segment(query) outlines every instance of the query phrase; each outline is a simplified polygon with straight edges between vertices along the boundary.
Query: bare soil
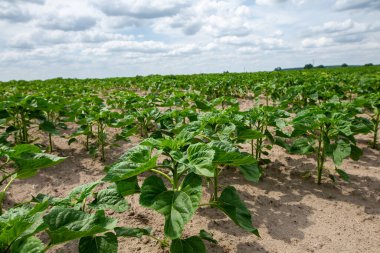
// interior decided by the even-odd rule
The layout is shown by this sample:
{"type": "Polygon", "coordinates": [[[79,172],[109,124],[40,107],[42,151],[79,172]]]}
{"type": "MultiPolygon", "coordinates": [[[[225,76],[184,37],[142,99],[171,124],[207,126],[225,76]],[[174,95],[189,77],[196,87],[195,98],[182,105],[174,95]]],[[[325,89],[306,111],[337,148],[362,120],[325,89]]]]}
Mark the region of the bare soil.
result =
{"type": "MultiPolygon", "coordinates": [[[[274,147],[270,153],[271,164],[264,168],[266,176],[257,184],[246,181],[238,171],[230,169],[223,172],[220,189],[228,185],[235,186],[251,212],[253,217],[253,225],[259,229],[262,238],[249,234],[237,226],[220,211],[208,208],[200,208],[186,228],[185,236],[197,234],[201,228],[211,233],[219,243],[215,245],[206,242],[208,251],[213,253],[232,252],[246,253],[257,252],[322,252],[372,253],[380,252],[380,151],[367,148],[371,136],[358,136],[360,146],[365,152],[359,161],[346,160],[342,166],[350,176],[351,182],[347,183],[340,180],[334,183],[326,177],[322,185],[317,185],[315,181],[315,158],[297,155],[289,155],[280,147],[274,147]],[[302,176],[305,171],[312,171],[313,177],[304,180],[302,176]]],[[[38,175],[30,179],[17,181],[11,186],[6,205],[30,200],[31,196],[40,193],[63,197],[76,186],[102,178],[104,166],[113,162],[124,152],[138,143],[140,138],[132,137],[130,142],[119,143],[121,147],[107,147],[108,160],[105,164],[87,154],[82,143],[67,144],[68,138],[53,136],[56,150],[55,154],[68,157],[63,163],[55,167],[41,171],[38,175]]],[[[156,236],[161,237],[163,232],[163,217],[152,211],[138,205],[138,196],[132,196],[127,198],[130,204],[129,211],[122,214],[108,213],[113,217],[119,218],[119,226],[142,227],[152,227],[156,236]]],[[[144,237],[140,239],[128,238],[119,240],[119,252],[139,252],[143,253],[168,252],[162,249],[156,241],[144,237]]],[[[78,241],[52,248],[49,252],[78,252],[77,247],[78,241]]],[[[210,194],[204,191],[204,202],[208,200],[210,194]]],[[[244,149],[249,152],[249,146],[245,144],[244,149]]],[[[141,183],[147,175],[140,177],[141,183]]],[[[326,167],[333,166],[327,163],[326,167]]]]}

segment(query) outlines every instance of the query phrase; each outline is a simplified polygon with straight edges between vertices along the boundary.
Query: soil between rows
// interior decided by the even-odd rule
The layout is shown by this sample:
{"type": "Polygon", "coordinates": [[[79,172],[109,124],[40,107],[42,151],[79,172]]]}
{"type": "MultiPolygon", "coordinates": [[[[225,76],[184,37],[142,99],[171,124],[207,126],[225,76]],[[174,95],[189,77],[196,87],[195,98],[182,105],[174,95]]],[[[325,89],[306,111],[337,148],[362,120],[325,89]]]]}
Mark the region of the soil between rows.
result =
{"type": "MultiPolygon", "coordinates": [[[[234,169],[225,170],[220,181],[220,190],[229,184],[235,186],[253,215],[253,224],[260,230],[261,238],[252,235],[239,228],[220,211],[208,208],[200,208],[185,229],[185,236],[197,234],[201,228],[213,234],[219,245],[207,244],[208,251],[217,253],[228,252],[246,253],[257,252],[350,252],[377,253],[380,247],[380,151],[368,148],[369,135],[362,135],[357,138],[359,145],[363,150],[363,155],[359,161],[345,160],[342,166],[350,176],[351,182],[347,183],[340,181],[333,183],[327,178],[320,187],[315,182],[315,178],[303,179],[303,172],[311,170],[315,174],[315,157],[287,154],[282,148],[275,146],[270,153],[271,163],[265,169],[265,175],[261,181],[255,184],[247,181],[234,169]]],[[[101,179],[104,175],[103,169],[105,165],[96,158],[92,158],[84,149],[82,143],[67,144],[67,138],[56,136],[53,138],[56,149],[55,154],[68,157],[63,163],[53,168],[43,170],[36,176],[30,179],[17,181],[11,186],[6,205],[30,200],[31,196],[40,193],[62,197],[78,185],[101,179]]],[[[127,198],[130,204],[129,211],[122,214],[108,213],[113,217],[118,218],[120,226],[141,227],[152,227],[158,237],[163,234],[163,217],[152,211],[139,206],[137,196],[132,196],[127,198]]],[[[119,240],[119,252],[139,252],[143,253],[164,252],[156,242],[146,238],[139,239],[130,238],[119,240]]],[[[130,142],[119,143],[120,147],[111,147],[107,149],[108,164],[112,163],[124,152],[138,143],[140,139],[132,136],[130,142]]],[[[53,248],[48,252],[77,252],[77,242],[53,248]]],[[[205,201],[210,197],[206,190],[203,197],[205,201]]],[[[243,144],[244,150],[249,151],[248,146],[243,144]]],[[[139,178],[141,182],[148,173],[139,178]]]]}

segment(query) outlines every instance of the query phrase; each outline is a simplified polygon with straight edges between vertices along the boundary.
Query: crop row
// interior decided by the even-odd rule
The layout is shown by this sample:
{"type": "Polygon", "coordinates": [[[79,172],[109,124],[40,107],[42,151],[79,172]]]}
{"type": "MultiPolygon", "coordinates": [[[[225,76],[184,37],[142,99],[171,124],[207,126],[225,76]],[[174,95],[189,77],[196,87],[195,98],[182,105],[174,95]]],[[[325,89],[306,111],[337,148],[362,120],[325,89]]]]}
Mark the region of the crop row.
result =
{"type": "MultiPolygon", "coordinates": [[[[5,200],[7,191],[14,180],[31,177],[41,169],[64,162],[65,158],[53,155],[55,136],[69,131],[68,144],[81,141],[90,155],[99,156],[103,162],[107,159],[105,151],[119,141],[127,141],[132,135],[137,135],[142,139],[138,145],[126,151],[117,162],[105,167],[104,179],[75,187],[67,197],[61,198],[39,194],[30,201],[1,211],[0,222],[0,250],[6,252],[43,252],[56,245],[80,238],[79,252],[117,252],[119,237],[137,237],[148,236],[158,241],[162,247],[169,247],[171,252],[207,252],[203,240],[217,243],[206,230],[185,239],[182,235],[184,228],[199,207],[215,208],[226,214],[237,226],[259,237],[259,232],[252,224],[252,217],[235,188],[230,185],[221,190],[218,182],[224,171],[236,167],[245,179],[257,184],[265,172],[265,167],[270,161],[272,147],[277,144],[291,154],[310,154],[316,158],[316,180],[319,185],[325,176],[334,181],[339,177],[348,182],[350,177],[341,166],[344,159],[359,160],[362,153],[355,140],[358,134],[372,134],[371,148],[377,148],[380,107],[380,78],[377,67],[349,69],[275,72],[271,73],[218,74],[185,76],[157,76],[95,80],[56,79],[45,81],[14,81],[3,84],[0,106],[0,130],[1,183],[0,204],[5,200]],[[153,236],[151,228],[118,227],[116,219],[106,216],[105,209],[123,213],[129,208],[125,197],[137,193],[142,206],[156,211],[165,217],[164,234],[160,237],[153,236]],[[242,110],[239,103],[241,98],[252,101],[252,107],[242,110]],[[142,185],[138,185],[138,177],[148,171],[156,175],[146,177],[142,185]],[[201,194],[206,187],[214,194],[205,202],[201,194]],[[34,139],[36,130],[47,137],[43,142],[34,139]],[[240,146],[246,142],[250,145],[250,153],[243,152],[240,146]],[[45,232],[50,240],[43,242],[38,236],[45,232]],[[335,168],[325,168],[326,160],[331,160],[335,168]],[[118,131],[115,136],[110,135],[109,127],[118,131]]],[[[311,171],[305,177],[314,176],[311,171]]]]}

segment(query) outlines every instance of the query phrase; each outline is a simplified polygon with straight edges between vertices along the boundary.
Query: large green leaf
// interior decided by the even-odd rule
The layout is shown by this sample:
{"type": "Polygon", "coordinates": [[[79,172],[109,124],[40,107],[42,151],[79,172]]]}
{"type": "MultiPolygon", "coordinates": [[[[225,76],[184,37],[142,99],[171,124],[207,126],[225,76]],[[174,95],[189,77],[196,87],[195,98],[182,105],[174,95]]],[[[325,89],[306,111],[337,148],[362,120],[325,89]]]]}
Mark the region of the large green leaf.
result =
{"type": "Polygon", "coordinates": [[[184,164],[189,168],[190,172],[193,172],[199,175],[209,177],[213,177],[214,173],[214,168],[212,163],[214,156],[215,151],[204,143],[196,143],[198,144],[193,144],[188,147],[187,152],[187,163],[185,160],[184,164]]]}
{"type": "Polygon", "coordinates": [[[242,173],[245,179],[252,182],[259,182],[260,178],[262,174],[257,162],[255,162],[251,164],[242,165],[238,166],[238,168],[242,173]]]}
{"type": "Polygon", "coordinates": [[[259,131],[252,129],[244,129],[242,130],[238,131],[237,136],[238,140],[249,140],[263,138],[266,136],[259,131]]]}
{"type": "Polygon", "coordinates": [[[349,176],[345,171],[340,169],[336,169],[336,171],[339,175],[344,181],[349,182],[350,180],[349,176]]]}
{"type": "Polygon", "coordinates": [[[27,178],[35,175],[39,169],[50,167],[58,164],[64,161],[65,159],[64,157],[60,157],[53,155],[49,154],[41,153],[41,150],[37,147],[33,145],[27,144],[21,144],[12,148],[12,152],[9,153],[10,159],[14,161],[16,165],[18,170],[17,175],[18,178],[27,178]]]}
{"type": "Polygon", "coordinates": [[[228,142],[214,141],[209,143],[209,145],[215,152],[215,154],[213,158],[213,163],[216,164],[222,164],[227,165],[236,166],[255,163],[256,161],[252,156],[242,153],[230,143],[228,142]]]}
{"type": "Polygon", "coordinates": [[[193,236],[185,239],[176,239],[172,241],[172,243],[170,247],[170,252],[173,253],[206,253],[206,248],[201,238],[197,236],[193,236]]]}
{"type": "Polygon", "coordinates": [[[181,191],[185,193],[190,197],[194,211],[196,210],[198,206],[202,196],[202,178],[194,173],[189,173],[185,178],[182,183],[181,187],[181,191]]]}
{"type": "Polygon", "coordinates": [[[335,146],[333,153],[333,160],[335,165],[341,165],[343,161],[343,159],[351,155],[351,146],[350,144],[345,142],[342,140],[338,140],[335,146]]]}
{"type": "Polygon", "coordinates": [[[12,246],[10,250],[10,253],[43,253],[44,251],[45,246],[41,241],[41,240],[34,236],[30,236],[21,240],[17,240],[12,246]]]}
{"type": "Polygon", "coordinates": [[[354,160],[354,161],[358,161],[362,155],[363,153],[363,152],[360,148],[355,145],[352,145],[351,143],[351,149],[350,158],[354,160]]]}
{"type": "Polygon", "coordinates": [[[118,212],[123,212],[127,210],[128,210],[128,204],[127,202],[121,194],[120,195],[116,188],[108,188],[100,191],[96,193],[95,198],[92,203],[89,204],[89,207],[96,210],[110,209],[115,211],[118,212]]]}
{"type": "Polygon", "coordinates": [[[117,222],[115,219],[109,218],[104,216],[104,211],[98,211],[94,214],[88,214],[84,212],[77,210],[60,207],[55,207],[43,218],[48,227],[48,233],[51,239],[51,244],[56,244],[76,239],[83,237],[95,235],[95,234],[105,232],[114,228],[117,222]]]}
{"type": "Polygon", "coordinates": [[[209,145],[215,150],[215,154],[214,158],[213,163],[233,166],[237,166],[238,168],[243,174],[246,179],[253,182],[258,182],[261,176],[261,173],[257,162],[255,158],[253,158],[250,154],[241,152],[229,143],[225,142],[211,142],[209,145]]]}
{"type": "Polygon", "coordinates": [[[108,232],[101,236],[97,236],[93,237],[93,236],[82,237],[79,242],[79,253],[117,253],[118,251],[118,242],[117,238],[115,234],[110,232],[108,232]]]}
{"type": "Polygon", "coordinates": [[[290,146],[288,150],[291,154],[305,154],[313,152],[313,146],[314,142],[307,138],[301,138],[303,137],[296,139],[290,146]]]}
{"type": "Polygon", "coordinates": [[[45,132],[55,135],[59,134],[59,133],[53,122],[48,121],[44,121],[39,125],[39,129],[45,132]]]}
{"type": "Polygon", "coordinates": [[[140,200],[139,201],[142,206],[149,207],[154,203],[156,197],[163,192],[167,191],[167,189],[162,179],[159,177],[153,175],[153,176],[148,177],[144,182],[141,188],[140,200]]]}
{"type": "Polygon", "coordinates": [[[41,223],[39,222],[43,212],[48,208],[48,203],[46,200],[45,202],[39,203],[34,206],[28,204],[24,205],[14,208],[9,209],[9,210],[0,216],[0,249],[8,246],[17,239],[22,239],[23,236],[28,236],[32,234],[40,231],[40,227],[41,223]],[[37,226],[33,227],[35,223],[37,226]]]}
{"type": "Polygon", "coordinates": [[[166,236],[173,239],[180,237],[184,228],[185,224],[190,220],[194,212],[193,205],[190,197],[185,193],[180,191],[176,192],[172,191],[165,191],[157,196],[151,208],[164,215],[165,217],[165,222],[164,231],[166,236]]]}
{"type": "Polygon", "coordinates": [[[249,211],[237,193],[236,189],[232,186],[229,186],[224,189],[219,198],[217,202],[216,206],[232,219],[233,222],[247,231],[256,235],[259,236],[259,232],[256,228],[252,226],[251,215],[249,211]]]}
{"type": "Polygon", "coordinates": [[[140,188],[138,183],[137,176],[123,180],[117,181],[115,183],[115,187],[119,193],[120,194],[123,196],[132,195],[132,194],[140,192],[140,188]]]}
{"type": "Polygon", "coordinates": [[[117,227],[113,230],[115,230],[117,236],[128,237],[135,237],[140,238],[145,235],[151,235],[151,228],[137,228],[121,227],[117,227]]]}
{"type": "Polygon", "coordinates": [[[164,231],[166,236],[173,239],[178,238],[181,236],[184,226],[191,218],[195,211],[200,199],[200,192],[201,184],[199,184],[199,178],[192,174],[185,179],[182,186],[185,191],[168,191],[165,186],[161,178],[154,176],[152,176],[146,179],[141,187],[140,204],[155,210],[165,216],[165,226],[164,231]],[[195,189],[189,189],[194,185],[195,189]]]}
{"type": "Polygon", "coordinates": [[[130,178],[138,175],[155,167],[158,156],[153,156],[151,159],[151,148],[149,147],[140,145],[135,147],[131,149],[125,154],[121,157],[121,161],[114,164],[108,169],[106,177],[102,180],[107,181],[112,181],[114,182],[130,178]]]}
{"type": "Polygon", "coordinates": [[[95,181],[82,185],[81,185],[73,189],[70,193],[67,199],[71,201],[74,199],[77,203],[81,203],[81,202],[92,194],[92,192],[97,185],[99,185],[100,181],[95,181]]]}

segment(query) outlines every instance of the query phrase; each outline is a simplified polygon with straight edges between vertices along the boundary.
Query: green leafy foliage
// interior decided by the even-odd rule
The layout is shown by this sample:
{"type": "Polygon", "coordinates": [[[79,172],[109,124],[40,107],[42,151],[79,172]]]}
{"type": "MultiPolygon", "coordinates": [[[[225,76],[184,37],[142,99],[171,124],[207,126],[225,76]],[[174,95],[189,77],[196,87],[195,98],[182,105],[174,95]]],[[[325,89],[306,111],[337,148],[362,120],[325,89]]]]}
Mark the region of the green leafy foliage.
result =
{"type": "Polygon", "coordinates": [[[105,232],[108,230],[113,229],[116,225],[116,220],[110,218],[106,218],[103,211],[98,211],[94,214],[88,214],[84,212],[77,210],[66,208],[58,207],[54,207],[48,214],[43,217],[44,221],[48,227],[48,233],[51,240],[50,244],[56,244],[88,236],[92,236],[99,233],[105,232]]]}
{"type": "Polygon", "coordinates": [[[227,186],[223,191],[220,196],[216,205],[219,209],[223,211],[228,217],[230,217],[233,222],[245,230],[256,235],[256,236],[260,236],[257,228],[253,227],[250,213],[244,203],[240,198],[235,188],[231,186],[227,186]]]}
{"type": "Polygon", "coordinates": [[[82,237],[79,242],[79,252],[82,253],[117,253],[118,251],[118,242],[117,238],[115,234],[110,232],[106,232],[103,236],[92,236],[82,237]]]}
{"type": "Polygon", "coordinates": [[[193,236],[185,239],[177,239],[173,240],[171,245],[170,248],[170,252],[173,253],[204,253],[206,252],[206,248],[201,238],[197,236],[193,236]]]}

